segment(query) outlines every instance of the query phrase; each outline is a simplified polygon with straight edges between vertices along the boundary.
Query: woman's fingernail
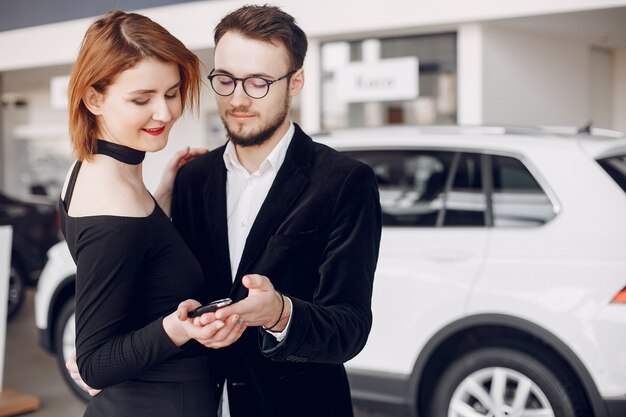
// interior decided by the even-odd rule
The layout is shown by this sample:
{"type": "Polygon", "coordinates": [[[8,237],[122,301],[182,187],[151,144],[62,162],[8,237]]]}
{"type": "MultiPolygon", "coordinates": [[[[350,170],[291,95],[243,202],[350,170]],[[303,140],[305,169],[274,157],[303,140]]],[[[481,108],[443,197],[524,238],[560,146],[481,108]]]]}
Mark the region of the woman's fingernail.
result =
{"type": "Polygon", "coordinates": [[[179,319],[182,313],[181,311],[177,311],[176,314],[176,315],[179,319]]]}

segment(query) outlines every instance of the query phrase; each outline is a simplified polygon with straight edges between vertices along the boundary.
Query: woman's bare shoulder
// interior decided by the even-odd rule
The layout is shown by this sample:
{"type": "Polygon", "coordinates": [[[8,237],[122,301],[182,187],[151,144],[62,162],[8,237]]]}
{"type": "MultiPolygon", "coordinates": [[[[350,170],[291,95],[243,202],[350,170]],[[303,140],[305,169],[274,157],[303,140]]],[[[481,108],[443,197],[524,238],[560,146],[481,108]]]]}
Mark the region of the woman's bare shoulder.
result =
{"type": "MultiPolygon", "coordinates": [[[[145,190],[138,189],[122,178],[114,171],[88,163],[82,163],[71,198],[68,213],[71,217],[83,217],[105,215],[110,216],[133,217],[146,217],[153,210],[153,201],[146,199],[145,190]]],[[[68,173],[62,193],[64,200],[69,197],[65,195],[72,169],[68,173]]]]}

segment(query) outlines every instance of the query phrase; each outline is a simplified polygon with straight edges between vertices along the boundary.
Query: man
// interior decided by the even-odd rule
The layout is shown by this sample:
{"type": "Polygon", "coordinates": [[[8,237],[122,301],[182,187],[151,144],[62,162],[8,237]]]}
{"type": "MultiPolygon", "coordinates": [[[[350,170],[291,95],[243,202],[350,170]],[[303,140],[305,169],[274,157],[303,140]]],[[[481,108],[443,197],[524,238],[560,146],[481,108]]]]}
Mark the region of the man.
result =
{"type": "Polygon", "coordinates": [[[381,230],[379,198],[374,174],[369,167],[312,141],[289,117],[291,101],[302,89],[304,81],[303,63],[307,47],[306,37],[293,18],[276,7],[264,6],[245,6],[225,16],[215,29],[215,66],[209,77],[229,140],[226,145],[199,157],[181,168],[175,183],[172,210],[173,222],[202,265],[210,299],[231,297],[235,303],[214,313],[219,320],[237,317],[251,327],[233,345],[213,351],[216,369],[227,382],[227,397],[232,417],[290,416],[341,417],[353,415],[348,382],[343,363],[358,354],[365,344],[372,322],[370,303],[381,230]]]}

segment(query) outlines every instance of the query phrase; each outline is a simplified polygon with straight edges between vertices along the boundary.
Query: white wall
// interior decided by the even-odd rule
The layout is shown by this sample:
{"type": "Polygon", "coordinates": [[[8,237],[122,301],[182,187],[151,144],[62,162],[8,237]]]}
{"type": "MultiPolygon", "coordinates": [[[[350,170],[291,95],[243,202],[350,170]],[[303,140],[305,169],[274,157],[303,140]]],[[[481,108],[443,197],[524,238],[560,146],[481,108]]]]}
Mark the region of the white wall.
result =
{"type": "Polygon", "coordinates": [[[321,53],[320,42],[317,40],[309,40],[307,55],[304,66],[305,76],[305,88],[300,92],[301,100],[300,106],[301,108],[301,127],[308,132],[317,132],[321,130],[321,64],[321,53]]]}
{"type": "MultiPolygon", "coordinates": [[[[0,104],[0,166],[4,167],[6,164],[5,160],[8,159],[6,155],[6,147],[5,142],[3,138],[6,137],[4,126],[5,108],[9,107],[5,104],[0,104]]],[[[0,169],[0,190],[4,188],[3,186],[5,181],[5,169],[0,169]]],[[[0,72],[0,101],[4,103],[3,96],[3,76],[0,72]]]]}
{"type": "Polygon", "coordinates": [[[483,62],[484,58],[483,45],[483,25],[479,24],[466,24],[460,26],[457,33],[457,56],[458,98],[457,107],[458,115],[457,120],[460,125],[478,125],[483,124],[483,62]]]}
{"type": "MultiPolygon", "coordinates": [[[[288,12],[294,15],[310,37],[338,37],[346,34],[371,33],[379,31],[411,31],[418,27],[438,25],[446,25],[522,16],[527,16],[624,6],[626,0],[549,0],[475,0],[469,1],[447,0],[430,1],[424,0],[388,0],[384,1],[342,0],[280,0],[269,2],[280,5],[288,12]]],[[[93,19],[89,18],[10,31],[0,32],[0,71],[73,62],[85,31],[93,19]]],[[[212,31],[219,19],[230,11],[250,2],[238,0],[212,0],[139,10],[163,25],[192,49],[212,48],[212,31]]]]}
{"type": "MultiPolygon", "coordinates": [[[[4,389],[3,383],[5,356],[6,328],[7,303],[9,287],[9,274],[11,262],[12,230],[11,226],[0,226],[0,312],[0,320],[3,320],[0,324],[0,392],[4,389]]],[[[5,411],[9,406],[5,407],[5,411]]]]}
{"type": "Polygon", "coordinates": [[[590,71],[589,47],[581,44],[539,35],[512,30],[496,25],[486,25],[483,32],[483,76],[486,81],[483,84],[483,123],[488,124],[567,125],[579,126],[586,123],[590,117],[589,91],[590,71]]]}
{"type": "Polygon", "coordinates": [[[590,120],[595,127],[604,128],[613,128],[613,106],[614,102],[613,97],[613,55],[612,50],[603,48],[591,48],[589,52],[590,68],[590,81],[588,84],[588,90],[590,106],[590,120]]]}
{"type": "Polygon", "coordinates": [[[626,49],[619,49],[614,51],[613,58],[613,63],[614,67],[613,72],[614,81],[613,96],[613,128],[626,134],[626,49]]]}

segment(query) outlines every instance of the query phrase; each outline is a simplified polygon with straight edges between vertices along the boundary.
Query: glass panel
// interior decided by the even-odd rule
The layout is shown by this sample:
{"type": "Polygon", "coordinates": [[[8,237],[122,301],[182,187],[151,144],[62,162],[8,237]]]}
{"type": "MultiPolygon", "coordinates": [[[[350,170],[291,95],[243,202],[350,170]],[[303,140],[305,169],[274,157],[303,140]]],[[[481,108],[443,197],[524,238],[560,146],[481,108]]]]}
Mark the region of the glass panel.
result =
{"type": "Polygon", "coordinates": [[[545,224],[555,216],[555,211],[551,202],[536,180],[524,165],[518,160],[514,158],[501,156],[493,156],[493,204],[494,226],[499,227],[530,227],[545,224]]]}
{"type": "Polygon", "coordinates": [[[445,206],[446,208],[443,226],[484,226],[486,223],[485,217],[486,213],[486,198],[483,192],[480,158],[480,154],[462,154],[460,158],[451,189],[446,198],[445,206]]]}
{"type": "Polygon", "coordinates": [[[425,125],[449,125],[456,124],[457,114],[457,72],[456,33],[451,33],[383,39],[371,39],[355,41],[330,42],[322,45],[322,128],[327,129],[380,126],[396,124],[425,125]],[[381,60],[416,56],[419,63],[418,83],[419,87],[419,95],[416,99],[403,101],[343,102],[339,93],[341,86],[337,85],[336,75],[339,70],[350,63],[359,62],[375,63],[381,60]]]}
{"type": "Polygon", "coordinates": [[[626,155],[619,155],[597,161],[602,167],[621,188],[623,190],[626,192],[626,155]]]}
{"type": "Polygon", "coordinates": [[[438,214],[443,204],[443,193],[447,176],[450,169],[453,153],[436,151],[414,151],[394,150],[384,151],[361,151],[345,152],[350,156],[366,163],[372,167],[376,175],[379,187],[383,217],[383,225],[390,226],[416,226],[420,227],[435,226],[438,214]]]}

